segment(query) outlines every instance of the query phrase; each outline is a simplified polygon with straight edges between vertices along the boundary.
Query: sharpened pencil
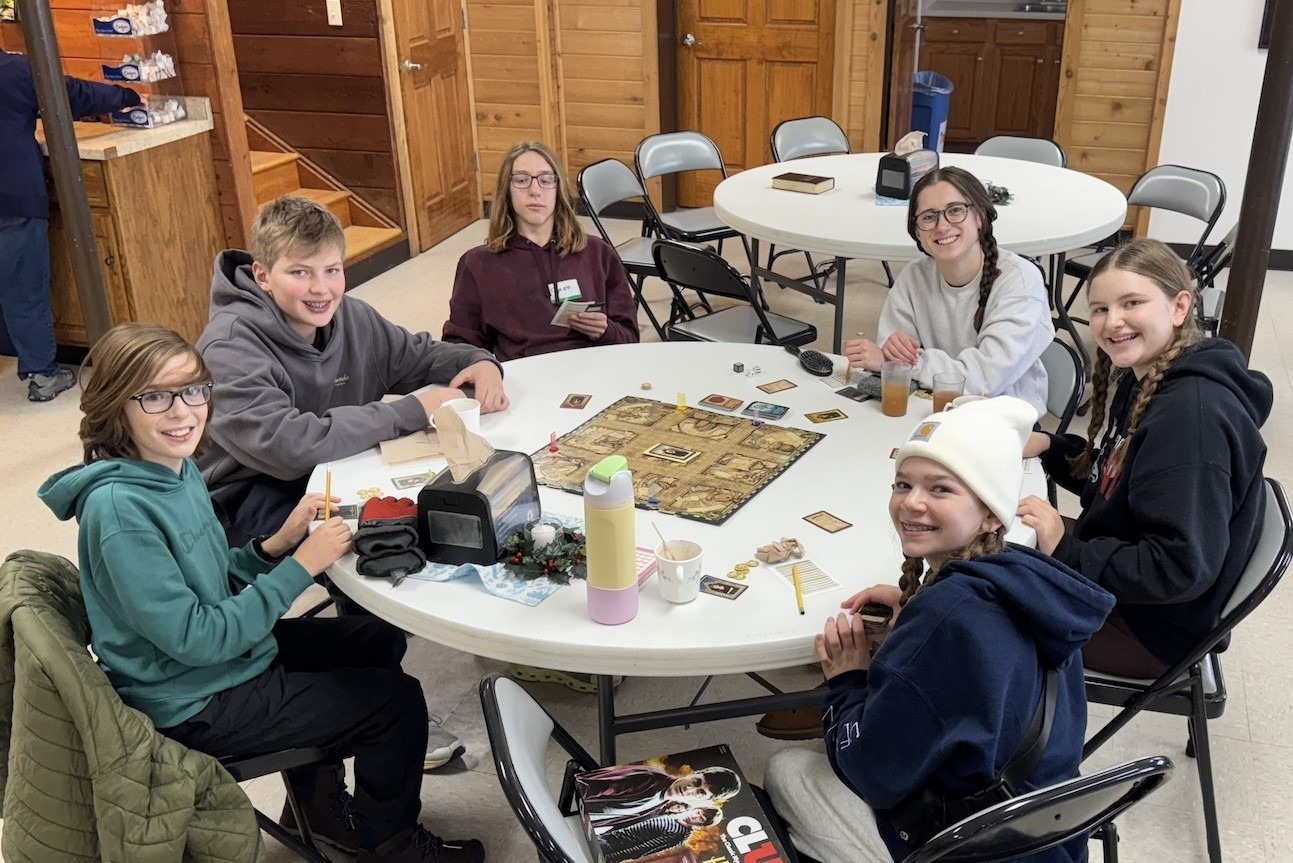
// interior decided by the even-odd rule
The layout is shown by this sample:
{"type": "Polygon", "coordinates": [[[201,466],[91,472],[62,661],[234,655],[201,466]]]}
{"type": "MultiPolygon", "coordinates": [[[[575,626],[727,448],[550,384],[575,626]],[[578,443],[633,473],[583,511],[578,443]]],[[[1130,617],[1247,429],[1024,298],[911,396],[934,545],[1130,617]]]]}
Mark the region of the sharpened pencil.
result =
{"type": "Polygon", "coordinates": [[[801,579],[800,580],[799,570],[797,565],[792,565],[792,579],[795,591],[797,606],[800,615],[805,615],[805,610],[801,579]]]}
{"type": "Polygon", "coordinates": [[[330,518],[331,510],[331,492],[332,472],[329,464],[325,470],[325,502],[323,516],[323,520],[326,521],[330,518]]]}

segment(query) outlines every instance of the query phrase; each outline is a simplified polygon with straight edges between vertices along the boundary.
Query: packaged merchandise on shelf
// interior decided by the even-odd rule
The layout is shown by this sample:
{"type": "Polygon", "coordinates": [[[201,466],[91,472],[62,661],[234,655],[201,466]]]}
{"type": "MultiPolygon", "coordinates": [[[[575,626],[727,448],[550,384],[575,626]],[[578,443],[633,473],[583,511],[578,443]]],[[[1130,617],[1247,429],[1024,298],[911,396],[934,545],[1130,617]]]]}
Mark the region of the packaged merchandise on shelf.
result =
{"type": "Polygon", "coordinates": [[[764,810],[727,745],[719,745],[588,772],[576,777],[576,795],[586,837],[597,863],[632,863],[648,859],[655,863],[743,863],[756,860],[760,863],[785,863],[789,858],[772,825],[774,816],[764,810]]]}
{"type": "Polygon", "coordinates": [[[142,82],[151,83],[175,77],[176,71],[173,58],[159,49],[151,55],[128,54],[123,56],[120,64],[115,66],[104,63],[101,67],[104,80],[109,81],[142,82]]]}
{"type": "Polygon", "coordinates": [[[153,97],[147,104],[126,109],[112,114],[110,119],[113,124],[133,127],[150,128],[163,125],[184,119],[188,114],[181,99],[153,97]]]}
{"type": "Polygon", "coordinates": [[[108,36],[139,36],[154,35],[166,32],[169,28],[169,24],[164,6],[163,0],[150,0],[141,4],[129,4],[119,10],[114,14],[94,18],[92,23],[95,35],[108,36]]]}
{"type": "Polygon", "coordinates": [[[12,22],[16,20],[16,9],[15,0],[0,0],[0,22],[12,22]]]}

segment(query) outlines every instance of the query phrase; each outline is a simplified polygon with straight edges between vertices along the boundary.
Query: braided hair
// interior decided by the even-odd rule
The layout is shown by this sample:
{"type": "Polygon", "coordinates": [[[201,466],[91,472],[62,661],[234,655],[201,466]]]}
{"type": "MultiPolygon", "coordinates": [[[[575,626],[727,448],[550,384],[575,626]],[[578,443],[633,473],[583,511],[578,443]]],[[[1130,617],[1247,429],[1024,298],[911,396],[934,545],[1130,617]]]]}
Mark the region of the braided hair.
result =
{"type": "MultiPolygon", "coordinates": [[[[1197,302],[1192,275],[1179,256],[1162,242],[1142,238],[1126,243],[1101,259],[1093,268],[1087,280],[1088,290],[1098,277],[1113,269],[1142,276],[1153,281],[1171,302],[1182,292],[1189,292],[1192,303],[1197,302]]],[[[1190,308],[1166,347],[1154,359],[1143,379],[1124,434],[1107,461],[1111,473],[1121,472],[1129,444],[1166,372],[1177,358],[1204,339],[1190,308]]],[[[1127,370],[1114,368],[1108,355],[1101,351],[1098,356],[1092,378],[1092,410],[1086,443],[1082,451],[1070,459],[1071,475],[1080,479],[1088,476],[1095,458],[1096,440],[1105,423],[1111,389],[1115,390],[1127,370]]]]}
{"type": "Polygon", "coordinates": [[[966,203],[979,214],[980,227],[979,242],[984,255],[983,269],[979,287],[979,298],[974,320],[975,332],[981,330],[988,300],[992,287],[1000,273],[998,264],[999,252],[992,225],[997,217],[997,212],[982,182],[966,170],[956,167],[942,167],[925,174],[914,186],[909,201],[907,225],[909,234],[923,252],[928,255],[921,241],[921,233],[918,229],[916,218],[919,213],[918,201],[921,193],[931,185],[941,182],[948,182],[963,195],[966,203]]]}
{"type": "MultiPolygon", "coordinates": [[[[903,570],[898,583],[902,593],[899,603],[904,607],[909,600],[921,590],[930,586],[937,581],[941,567],[932,567],[926,573],[924,558],[904,556],[903,570]]],[[[987,532],[977,535],[964,547],[949,554],[944,563],[956,560],[973,560],[984,556],[1001,552],[1005,549],[1005,528],[1001,527],[993,532],[987,532]]]]}

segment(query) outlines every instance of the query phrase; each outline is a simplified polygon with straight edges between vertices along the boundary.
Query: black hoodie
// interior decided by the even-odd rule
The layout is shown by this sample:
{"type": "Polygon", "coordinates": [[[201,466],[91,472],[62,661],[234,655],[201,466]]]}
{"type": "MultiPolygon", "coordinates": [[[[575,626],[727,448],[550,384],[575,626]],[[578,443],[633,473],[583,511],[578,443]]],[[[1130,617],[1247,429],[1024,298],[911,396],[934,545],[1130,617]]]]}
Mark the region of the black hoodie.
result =
{"type": "Polygon", "coordinates": [[[1110,421],[1090,476],[1083,480],[1072,479],[1066,458],[1079,452],[1085,442],[1074,435],[1054,436],[1042,463],[1059,484],[1080,495],[1083,510],[1071,535],[1063,536],[1053,556],[1116,595],[1120,612],[1138,639],[1164,663],[1175,663],[1216,624],[1256,543],[1264,515],[1263,466],[1267,448],[1259,432],[1273,405],[1273,388],[1267,376],[1248,369],[1244,357],[1231,342],[1211,338],[1182,354],[1167,370],[1129,444],[1121,473],[1110,476],[1105,461],[1124,433],[1141,384],[1131,373],[1120,379],[1110,408],[1110,421]]]}

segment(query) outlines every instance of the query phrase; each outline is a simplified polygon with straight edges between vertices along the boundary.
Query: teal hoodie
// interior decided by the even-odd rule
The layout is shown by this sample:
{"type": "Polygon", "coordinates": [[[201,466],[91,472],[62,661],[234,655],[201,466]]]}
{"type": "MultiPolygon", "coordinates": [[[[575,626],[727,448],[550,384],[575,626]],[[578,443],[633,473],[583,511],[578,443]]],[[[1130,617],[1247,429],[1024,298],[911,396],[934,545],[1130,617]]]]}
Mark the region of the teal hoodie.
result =
{"type": "Polygon", "coordinates": [[[200,711],[215,694],[252,679],[268,667],[278,651],[271,628],[312,581],[310,575],[290,556],[275,564],[264,560],[249,547],[229,550],[199,472],[192,460],[185,460],[180,475],[161,465],[130,459],[111,459],[68,468],[46,480],[38,494],[60,520],[77,519],[81,587],[92,632],[91,644],[107,676],[126,703],[148,715],[159,729],[177,725],[200,711]]]}

